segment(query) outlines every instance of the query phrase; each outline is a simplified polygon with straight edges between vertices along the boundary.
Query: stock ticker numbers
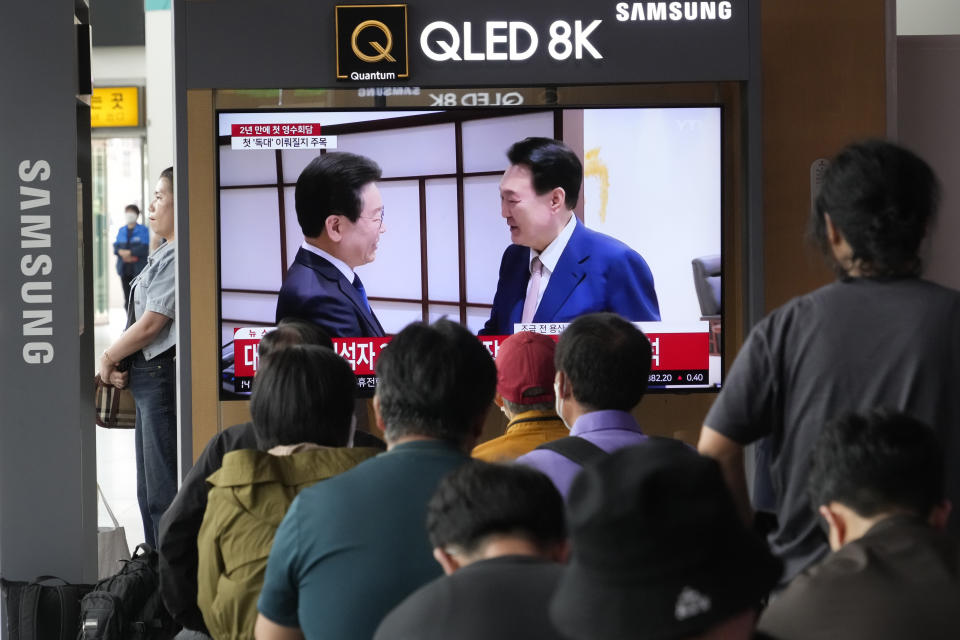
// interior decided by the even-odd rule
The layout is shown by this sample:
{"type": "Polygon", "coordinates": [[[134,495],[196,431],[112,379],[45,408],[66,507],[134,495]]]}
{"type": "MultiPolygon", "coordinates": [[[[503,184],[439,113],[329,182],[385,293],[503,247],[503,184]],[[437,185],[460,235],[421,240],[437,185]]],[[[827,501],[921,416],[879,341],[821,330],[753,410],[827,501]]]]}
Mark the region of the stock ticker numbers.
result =
{"type": "Polygon", "coordinates": [[[709,370],[655,370],[650,372],[648,379],[648,384],[652,386],[705,386],[709,384],[709,370]]]}

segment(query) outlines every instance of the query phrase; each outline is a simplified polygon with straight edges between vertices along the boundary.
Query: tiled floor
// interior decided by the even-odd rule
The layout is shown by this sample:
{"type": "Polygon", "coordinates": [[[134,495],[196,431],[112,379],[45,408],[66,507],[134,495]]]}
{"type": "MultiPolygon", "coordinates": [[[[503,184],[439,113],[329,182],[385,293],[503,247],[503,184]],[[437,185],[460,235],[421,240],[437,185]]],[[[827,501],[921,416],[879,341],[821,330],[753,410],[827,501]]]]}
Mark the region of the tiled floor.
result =
{"type": "MultiPolygon", "coordinates": [[[[128,544],[132,549],[144,540],[142,524],[136,494],[136,472],[133,430],[119,429],[105,429],[97,427],[97,478],[104,495],[120,524],[124,527],[128,544]]],[[[95,326],[95,354],[100,355],[123,331],[126,319],[122,306],[109,311],[109,324],[95,326]]],[[[98,526],[113,526],[102,502],[98,502],[98,526]]]]}

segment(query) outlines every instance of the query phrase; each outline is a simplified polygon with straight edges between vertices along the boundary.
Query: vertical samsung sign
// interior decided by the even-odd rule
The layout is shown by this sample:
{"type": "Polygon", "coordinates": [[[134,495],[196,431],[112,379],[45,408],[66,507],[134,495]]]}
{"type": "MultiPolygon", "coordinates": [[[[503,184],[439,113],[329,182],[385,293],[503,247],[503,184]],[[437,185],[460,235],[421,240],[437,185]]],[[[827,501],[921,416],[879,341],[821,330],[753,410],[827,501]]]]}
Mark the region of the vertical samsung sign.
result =
{"type": "Polygon", "coordinates": [[[22,357],[24,362],[30,364],[51,364],[54,358],[53,335],[53,283],[50,278],[53,268],[53,260],[51,256],[51,193],[49,188],[38,186],[49,180],[51,173],[50,161],[41,159],[36,161],[24,160],[18,163],[20,226],[20,271],[23,278],[20,292],[23,342],[22,357]]]}
{"type": "MultiPolygon", "coordinates": [[[[80,141],[78,129],[88,136],[88,109],[77,99],[81,71],[89,68],[77,53],[90,51],[86,33],[74,24],[78,4],[70,0],[37,0],[6,5],[0,41],[0,78],[6,94],[0,105],[0,245],[0,406],[4,407],[0,425],[0,576],[15,580],[29,580],[40,574],[53,574],[73,582],[94,582],[96,577],[95,439],[92,404],[93,384],[92,306],[84,298],[91,272],[89,257],[82,252],[89,242],[90,215],[79,207],[78,168],[86,165],[90,147],[80,141]]],[[[89,174],[80,183],[89,185],[89,174]]]]}

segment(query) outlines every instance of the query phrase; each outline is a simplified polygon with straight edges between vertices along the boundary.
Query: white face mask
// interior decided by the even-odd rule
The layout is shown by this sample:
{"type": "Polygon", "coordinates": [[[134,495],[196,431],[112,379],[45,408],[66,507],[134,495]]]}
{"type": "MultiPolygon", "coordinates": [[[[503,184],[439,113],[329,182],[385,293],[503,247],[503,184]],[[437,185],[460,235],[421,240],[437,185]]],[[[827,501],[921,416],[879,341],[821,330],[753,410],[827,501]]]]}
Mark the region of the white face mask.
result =
{"type": "Polygon", "coordinates": [[[561,395],[558,383],[554,380],[555,404],[555,410],[557,414],[560,418],[566,428],[569,430],[570,428],[565,419],[563,413],[563,399],[561,395]]]}
{"type": "Polygon", "coordinates": [[[131,212],[127,212],[125,215],[127,225],[135,224],[138,218],[138,214],[131,212]]]}

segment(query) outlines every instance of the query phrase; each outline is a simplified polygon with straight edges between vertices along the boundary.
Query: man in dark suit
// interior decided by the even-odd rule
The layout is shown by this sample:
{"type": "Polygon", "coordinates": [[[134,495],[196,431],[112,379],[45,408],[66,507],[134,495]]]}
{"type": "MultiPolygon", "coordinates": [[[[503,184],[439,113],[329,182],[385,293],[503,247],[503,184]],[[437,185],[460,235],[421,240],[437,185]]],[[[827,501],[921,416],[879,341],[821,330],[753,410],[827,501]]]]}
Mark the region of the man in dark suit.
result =
{"type": "Polygon", "coordinates": [[[278,297],[276,313],[277,322],[287,317],[297,317],[318,324],[332,337],[379,337],[385,334],[370,306],[364,288],[354,269],[375,259],[380,235],[385,232],[382,198],[375,182],[382,175],[379,166],[368,158],[350,153],[338,152],[317,156],[301,173],[296,184],[295,205],[304,240],[287,274],[278,297]]]}
{"type": "Polygon", "coordinates": [[[580,315],[592,312],[614,312],[631,321],[656,321],[661,318],[651,270],[638,253],[620,241],[585,227],[572,212],[578,201],[583,172],[579,158],[562,142],[546,138],[528,138],[514,144],[506,153],[511,163],[500,182],[501,214],[508,223],[513,244],[507,248],[502,257],[498,284],[490,317],[480,334],[511,335],[515,323],[569,322],[580,315]]]}

